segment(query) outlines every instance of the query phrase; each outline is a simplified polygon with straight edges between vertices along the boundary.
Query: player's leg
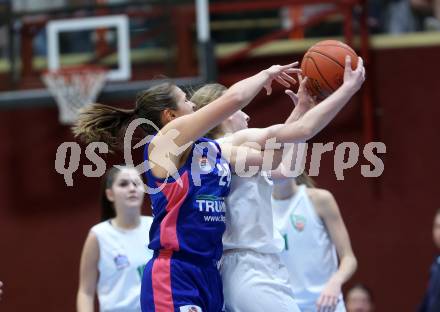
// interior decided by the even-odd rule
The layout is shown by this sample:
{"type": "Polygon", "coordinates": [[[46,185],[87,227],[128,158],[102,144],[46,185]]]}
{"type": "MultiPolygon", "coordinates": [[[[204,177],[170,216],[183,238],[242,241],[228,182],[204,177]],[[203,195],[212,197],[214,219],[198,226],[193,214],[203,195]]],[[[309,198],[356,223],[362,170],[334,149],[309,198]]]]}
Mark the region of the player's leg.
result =
{"type": "Polygon", "coordinates": [[[145,270],[142,285],[141,304],[143,312],[160,312],[164,311],[169,312],[173,311],[178,312],[222,312],[223,308],[223,289],[219,272],[214,262],[200,263],[196,265],[188,261],[168,255],[161,255],[148,263],[145,270]]]}
{"type": "Polygon", "coordinates": [[[265,254],[261,254],[250,251],[240,251],[226,254],[222,262],[221,272],[222,276],[226,311],[231,312],[258,312],[271,311],[276,307],[277,311],[294,312],[300,312],[293,298],[293,294],[288,279],[288,272],[276,255],[265,254]]]}
{"type": "Polygon", "coordinates": [[[142,312],[144,312],[155,311],[154,298],[153,294],[152,279],[152,269],[154,264],[155,258],[153,258],[145,266],[142,278],[141,289],[140,299],[141,303],[141,308],[142,312]]]}

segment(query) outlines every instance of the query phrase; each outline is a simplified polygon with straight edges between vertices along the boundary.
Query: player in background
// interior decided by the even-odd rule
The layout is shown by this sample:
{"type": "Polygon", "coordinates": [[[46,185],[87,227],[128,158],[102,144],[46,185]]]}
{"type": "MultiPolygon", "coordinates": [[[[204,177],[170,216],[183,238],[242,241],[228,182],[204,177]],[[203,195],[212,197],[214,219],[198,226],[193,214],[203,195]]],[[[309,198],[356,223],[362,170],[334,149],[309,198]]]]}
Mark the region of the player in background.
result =
{"type": "MultiPolygon", "coordinates": [[[[427,289],[425,295],[421,304],[417,312],[429,312],[440,311],[440,256],[437,251],[437,254],[434,258],[430,270],[430,276],[427,289]]],[[[435,214],[432,229],[433,241],[437,249],[440,249],[440,208],[435,214]]]]}
{"type": "Polygon", "coordinates": [[[147,232],[152,222],[152,217],[141,216],[141,210],[144,198],[143,183],[139,174],[136,169],[129,167],[112,167],[105,175],[101,190],[102,222],[92,227],[85,242],[81,258],[79,287],[77,297],[77,312],[84,312],[94,311],[94,300],[96,292],[99,300],[100,312],[113,311],[140,312],[140,298],[139,300],[142,273],[146,264],[152,256],[152,252],[147,247],[149,242],[147,232]]]}
{"type": "Polygon", "coordinates": [[[373,296],[371,290],[364,285],[359,283],[358,283],[351,287],[346,294],[346,306],[347,312],[374,312],[374,303],[373,296]]]}
{"type": "Polygon", "coordinates": [[[327,190],[315,188],[311,179],[304,174],[298,178],[282,179],[274,179],[274,186],[272,196],[272,203],[276,227],[281,233],[286,241],[281,257],[288,270],[295,300],[302,312],[329,311],[345,312],[345,308],[341,290],[342,286],[353,274],[357,267],[357,261],[353,253],[348,233],[337,204],[332,194],[327,190]]]}

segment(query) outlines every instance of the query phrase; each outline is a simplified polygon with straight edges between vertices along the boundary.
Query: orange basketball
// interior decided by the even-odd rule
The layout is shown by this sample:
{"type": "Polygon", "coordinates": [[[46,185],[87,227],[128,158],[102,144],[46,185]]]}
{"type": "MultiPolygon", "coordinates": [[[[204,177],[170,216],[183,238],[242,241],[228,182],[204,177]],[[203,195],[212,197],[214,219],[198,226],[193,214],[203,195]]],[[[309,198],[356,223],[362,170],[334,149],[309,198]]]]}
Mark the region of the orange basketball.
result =
{"type": "Polygon", "coordinates": [[[301,68],[304,76],[308,77],[307,88],[311,95],[315,95],[320,102],[331,94],[342,85],[344,75],[345,59],[346,55],[351,56],[352,66],[353,71],[357,67],[358,57],[354,50],[344,43],[336,40],[325,40],[319,42],[311,47],[305,54],[301,64],[301,68]]]}

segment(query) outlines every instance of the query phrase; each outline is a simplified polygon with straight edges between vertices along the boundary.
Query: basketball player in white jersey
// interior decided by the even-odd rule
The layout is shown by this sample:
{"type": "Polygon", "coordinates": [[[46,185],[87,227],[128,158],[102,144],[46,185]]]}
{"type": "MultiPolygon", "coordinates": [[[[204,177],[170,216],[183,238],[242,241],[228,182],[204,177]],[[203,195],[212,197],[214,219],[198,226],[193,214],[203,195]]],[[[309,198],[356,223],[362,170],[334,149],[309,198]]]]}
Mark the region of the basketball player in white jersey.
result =
{"type": "MultiPolygon", "coordinates": [[[[235,174],[232,178],[230,195],[226,199],[226,230],[223,236],[223,246],[224,250],[221,269],[226,312],[265,312],[275,308],[278,311],[299,311],[295,303],[289,281],[289,274],[279,258],[279,254],[283,248],[283,239],[274,227],[270,198],[272,190],[271,184],[264,175],[258,174],[251,177],[241,177],[235,174]]],[[[274,134],[278,131],[270,128],[258,129],[246,129],[249,117],[240,110],[206,135],[221,142],[237,142],[241,140],[245,142],[256,142],[263,146],[267,139],[273,136],[283,142],[290,142],[286,135],[282,139],[274,134]]],[[[226,88],[216,83],[200,88],[191,99],[198,109],[208,104],[222,95],[226,88]]],[[[305,90],[305,81],[301,81],[300,88],[307,100],[299,98],[292,92],[288,92],[294,101],[300,101],[285,124],[291,124],[302,116],[310,109],[312,100],[305,90]]],[[[319,108],[309,115],[308,121],[312,121],[319,113],[319,108]]],[[[321,129],[324,125],[311,122],[312,132],[316,131],[315,127],[321,129]]],[[[326,105],[333,101],[340,101],[337,95],[328,100],[326,105]]],[[[290,132],[292,142],[296,140],[294,130],[290,132]]],[[[363,73],[358,78],[363,81],[363,73]]],[[[276,125],[279,130],[283,125],[276,125]]]]}
{"type": "Polygon", "coordinates": [[[285,247],[281,255],[282,259],[288,270],[295,300],[302,312],[331,311],[346,312],[342,296],[341,287],[352,275],[356,271],[357,261],[353,253],[348,233],[337,204],[331,193],[326,190],[314,188],[311,179],[304,175],[296,179],[288,179],[274,180],[274,184],[272,202],[276,227],[281,233],[285,240],[285,247]]]}
{"type": "Polygon", "coordinates": [[[362,284],[358,283],[348,290],[346,294],[346,306],[347,312],[374,312],[374,302],[372,293],[369,288],[362,284]]]}
{"type": "Polygon", "coordinates": [[[140,304],[140,298],[141,277],[145,264],[149,261],[153,254],[147,247],[149,242],[148,235],[153,217],[141,216],[141,209],[144,197],[143,183],[139,174],[135,168],[127,167],[118,168],[113,167],[106,173],[101,190],[102,222],[92,227],[86,240],[81,257],[79,287],[77,297],[77,312],[94,311],[94,297],[97,292],[101,312],[137,312],[141,311],[140,304]]]}

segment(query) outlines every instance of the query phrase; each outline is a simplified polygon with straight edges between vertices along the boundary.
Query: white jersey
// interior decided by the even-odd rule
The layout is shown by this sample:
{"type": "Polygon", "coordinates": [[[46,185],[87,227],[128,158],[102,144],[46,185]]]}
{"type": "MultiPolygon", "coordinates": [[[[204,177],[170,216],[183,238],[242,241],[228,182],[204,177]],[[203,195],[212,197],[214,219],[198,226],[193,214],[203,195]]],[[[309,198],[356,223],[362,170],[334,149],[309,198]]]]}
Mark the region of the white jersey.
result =
{"type": "Polygon", "coordinates": [[[286,268],[281,262],[279,254],[269,253],[261,253],[250,250],[234,250],[236,251],[225,252],[221,262],[220,271],[222,278],[225,307],[225,311],[230,312],[267,312],[275,309],[278,312],[300,312],[294,300],[294,296],[289,281],[289,275],[286,268]]]}
{"type": "Polygon", "coordinates": [[[153,219],[152,217],[142,216],[140,224],[136,229],[130,230],[124,230],[114,227],[109,220],[100,223],[92,227],[91,231],[96,235],[99,245],[99,260],[98,265],[99,275],[97,291],[101,312],[128,312],[141,311],[140,304],[140,297],[141,279],[144,267],[153,255],[153,251],[148,248],[150,227],[153,219]]]}
{"type": "MultiPolygon", "coordinates": [[[[322,220],[318,215],[307,193],[307,189],[304,185],[300,185],[294,197],[286,200],[276,200],[272,198],[272,202],[276,226],[283,236],[285,240],[285,248],[281,254],[281,259],[285,264],[289,272],[293,291],[296,301],[301,310],[309,312],[316,311],[316,302],[325,285],[331,277],[338,269],[338,261],[336,249],[322,220]]],[[[341,294],[338,306],[337,311],[345,311],[341,294]]]]}
{"type": "Polygon", "coordinates": [[[225,251],[235,249],[247,249],[262,253],[279,253],[283,248],[284,243],[281,236],[274,226],[271,202],[272,183],[264,176],[259,174],[252,177],[240,177],[236,175],[232,176],[230,193],[226,199],[226,230],[223,236],[223,248],[225,251]]]}

